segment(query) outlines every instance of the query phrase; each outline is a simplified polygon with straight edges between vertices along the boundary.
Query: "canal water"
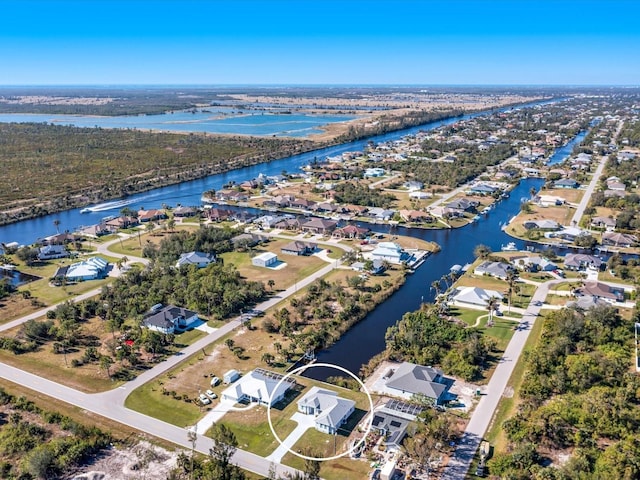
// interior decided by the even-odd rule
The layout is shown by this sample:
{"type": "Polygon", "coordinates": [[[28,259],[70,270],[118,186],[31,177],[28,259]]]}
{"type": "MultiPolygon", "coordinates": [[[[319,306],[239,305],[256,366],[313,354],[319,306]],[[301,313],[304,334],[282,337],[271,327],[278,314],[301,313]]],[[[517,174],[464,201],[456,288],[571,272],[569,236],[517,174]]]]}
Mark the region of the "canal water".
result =
{"type": "MultiPolygon", "coordinates": [[[[369,225],[372,230],[380,233],[404,235],[438,243],[442,251],[433,255],[413,274],[408,276],[405,285],[345,334],[335,345],[318,354],[318,361],[336,364],[357,373],[362,365],[385,348],[384,336],[387,328],[399,321],[404,313],[418,309],[421,302],[430,302],[435,297],[430,284],[448,273],[454,264],[463,265],[473,260],[473,251],[480,242],[495,251],[514,239],[505,235],[500,228],[519,212],[521,201],[528,199],[531,188],[539,189],[543,183],[543,179],[524,179],[511,193],[509,197],[496,204],[492,210],[474,223],[459,229],[437,230],[413,229],[398,227],[392,230],[386,225],[369,225]]],[[[462,119],[476,117],[480,113],[436,122],[364,140],[327,148],[271,162],[158,189],[129,197],[132,208],[157,208],[165,204],[199,205],[203,190],[218,189],[231,180],[238,182],[255,177],[261,173],[268,175],[278,174],[283,170],[293,172],[317,158],[319,160],[348,151],[362,150],[369,141],[380,142],[396,139],[406,135],[453,123],[462,119]]],[[[42,237],[54,232],[53,220],[60,219],[60,228],[73,230],[80,226],[96,223],[104,215],[117,213],[118,208],[112,212],[106,211],[82,214],[76,209],[0,227],[0,242],[16,241],[23,244],[29,244],[42,237]]],[[[336,375],[336,370],[315,368],[308,371],[313,378],[323,379],[331,375],[336,375]]],[[[522,250],[527,246],[525,242],[515,240],[516,245],[522,250]]]]}

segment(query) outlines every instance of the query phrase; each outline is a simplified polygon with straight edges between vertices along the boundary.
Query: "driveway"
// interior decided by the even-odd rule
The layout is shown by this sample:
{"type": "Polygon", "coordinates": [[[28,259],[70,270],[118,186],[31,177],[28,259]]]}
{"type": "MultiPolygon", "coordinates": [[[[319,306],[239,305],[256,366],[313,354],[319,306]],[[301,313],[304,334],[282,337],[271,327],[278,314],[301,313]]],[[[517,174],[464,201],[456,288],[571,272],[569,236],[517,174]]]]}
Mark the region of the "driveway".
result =
{"type": "Polygon", "coordinates": [[[312,415],[307,415],[297,412],[290,418],[298,424],[288,437],[283,440],[281,445],[272,453],[265,459],[278,463],[280,463],[283,457],[295,444],[304,434],[309,428],[314,428],[315,422],[315,417],[312,415]]]}

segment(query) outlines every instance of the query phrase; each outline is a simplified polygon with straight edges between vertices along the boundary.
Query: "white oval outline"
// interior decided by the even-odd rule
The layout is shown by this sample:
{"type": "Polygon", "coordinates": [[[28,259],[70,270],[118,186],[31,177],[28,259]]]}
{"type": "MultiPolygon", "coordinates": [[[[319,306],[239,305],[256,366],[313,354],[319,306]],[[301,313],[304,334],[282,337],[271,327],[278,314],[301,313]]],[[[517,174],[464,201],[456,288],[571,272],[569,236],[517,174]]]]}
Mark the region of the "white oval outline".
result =
{"type": "Polygon", "coordinates": [[[291,448],[285,447],[290,453],[303,459],[315,461],[326,461],[339,459],[351,453],[360,445],[364,443],[372,428],[374,407],[372,397],[364,383],[353,373],[347,369],[338,365],[326,363],[313,363],[308,365],[304,365],[293,370],[284,375],[273,390],[269,400],[269,404],[267,408],[267,418],[270,429],[274,437],[282,447],[283,442],[276,433],[272,423],[270,411],[271,409],[271,402],[273,395],[279,388],[282,383],[289,377],[302,370],[317,367],[327,367],[336,369],[348,374],[360,384],[368,398],[370,406],[370,417],[367,427],[361,440],[357,442],[348,450],[340,454],[329,457],[312,457],[295,452],[291,448]]]}

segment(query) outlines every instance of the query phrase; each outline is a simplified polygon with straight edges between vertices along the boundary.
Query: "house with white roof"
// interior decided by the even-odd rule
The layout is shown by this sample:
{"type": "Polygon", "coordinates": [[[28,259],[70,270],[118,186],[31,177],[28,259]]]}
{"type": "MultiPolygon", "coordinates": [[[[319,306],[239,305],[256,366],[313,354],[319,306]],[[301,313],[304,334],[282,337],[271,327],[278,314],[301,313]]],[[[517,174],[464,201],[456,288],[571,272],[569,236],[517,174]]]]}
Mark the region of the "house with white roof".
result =
{"type": "Polygon", "coordinates": [[[54,276],[56,278],[64,278],[69,281],[74,282],[104,278],[107,274],[108,262],[100,257],[92,257],[81,262],[76,263],[58,268],[54,276]]]}
{"type": "Polygon", "coordinates": [[[329,434],[335,434],[342,424],[344,424],[355,409],[355,402],[352,400],[341,398],[336,392],[314,386],[297,403],[298,411],[304,414],[315,416],[314,426],[318,431],[329,434]]]}
{"type": "Polygon", "coordinates": [[[46,245],[40,248],[38,254],[38,260],[45,260],[61,258],[69,256],[69,253],[63,245],[53,244],[55,245],[46,245]]]}
{"type": "Polygon", "coordinates": [[[295,381],[291,378],[279,383],[283,376],[279,374],[263,369],[257,368],[242,377],[236,382],[222,392],[222,399],[238,402],[254,402],[266,406],[272,406],[284,398],[287,391],[295,385],[295,381]]]}
{"type": "Polygon", "coordinates": [[[387,261],[391,263],[398,264],[409,258],[408,253],[404,251],[400,245],[394,242],[380,242],[377,246],[371,253],[373,260],[387,261]]]}
{"type": "Polygon", "coordinates": [[[512,266],[508,264],[503,262],[499,262],[485,261],[478,265],[474,270],[474,275],[486,275],[506,280],[508,276],[509,272],[513,270],[512,266]]]}
{"type": "Polygon", "coordinates": [[[209,253],[194,251],[190,252],[181,254],[175,266],[179,268],[183,266],[194,265],[198,268],[203,268],[207,266],[211,263],[216,261],[216,257],[213,253],[209,253]]]}
{"type": "Polygon", "coordinates": [[[497,291],[484,289],[477,287],[458,287],[452,294],[450,298],[455,302],[460,303],[477,306],[486,307],[489,301],[492,297],[498,299],[498,301],[502,301],[503,295],[497,291]]]}

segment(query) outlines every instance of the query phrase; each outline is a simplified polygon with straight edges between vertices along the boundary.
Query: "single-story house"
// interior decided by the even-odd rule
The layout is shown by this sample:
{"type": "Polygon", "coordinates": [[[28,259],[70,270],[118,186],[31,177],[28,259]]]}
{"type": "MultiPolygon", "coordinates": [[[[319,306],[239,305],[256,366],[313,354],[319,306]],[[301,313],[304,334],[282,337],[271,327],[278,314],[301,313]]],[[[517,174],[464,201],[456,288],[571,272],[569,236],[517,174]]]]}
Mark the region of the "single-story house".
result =
{"type": "Polygon", "coordinates": [[[190,252],[181,254],[175,265],[177,269],[178,268],[189,265],[195,265],[199,268],[203,268],[207,266],[211,263],[216,261],[215,254],[195,251],[190,252]]]}
{"type": "Polygon", "coordinates": [[[252,258],[252,265],[260,267],[271,267],[277,263],[278,261],[277,255],[271,252],[265,252],[252,258]]]}
{"type": "Polygon", "coordinates": [[[614,231],[616,224],[616,220],[611,217],[599,216],[592,218],[590,223],[591,227],[604,228],[608,231],[614,231]]]}
{"type": "Polygon", "coordinates": [[[478,183],[470,187],[469,192],[470,194],[479,195],[491,195],[499,189],[483,183],[478,183]]]}
{"type": "Polygon", "coordinates": [[[317,244],[308,242],[299,241],[295,240],[283,246],[281,250],[283,254],[294,255],[300,256],[301,255],[310,255],[314,253],[317,247],[317,244]]]}
{"type": "Polygon", "coordinates": [[[408,253],[404,251],[400,245],[394,242],[380,242],[377,246],[371,253],[373,260],[379,260],[383,261],[385,260],[391,263],[399,264],[408,258],[408,253]]]}
{"type": "Polygon", "coordinates": [[[547,259],[543,257],[537,256],[530,257],[526,257],[519,259],[514,262],[517,266],[521,267],[525,270],[532,272],[543,271],[545,272],[552,271],[558,268],[556,264],[547,259]]]}
{"type": "Polygon", "coordinates": [[[575,301],[571,301],[566,303],[566,307],[571,308],[577,308],[583,310],[588,310],[595,307],[604,305],[608,305],[608,302],[600,298],[591,296],[579,296],[575,301]]]}
{"type": "Polygon", "coordinates": [[[505,280],[508,276],[509,272],[513,270],[512,266],[506,263],[501,262],[497,262],[485,261],[478,265],[474,270],[474,275],[486,275],[491,276],[505,280]]]}
{"type": "Polygon", "coordinates": [[[280,383],[282,375],[262,369],[258,368],[241,377],[237,382],[225,389],[222,393],[222,399],[238,402],[254,402],[266,406],[272,406],[283,399],[287,391],[295,385],[294,379],[288,379],[280,383]]]}
{"type": "Polygon", "coordinates": [[[460,198],[450,202],[445,205],[445,209],[454,211],[463,212],[474,212],[479,204],[479,202],[465,198],[460,198]]]}
{"type": "Polygon", "coordinates": [[[536,196],[534,200],[539,205],[544,207],[547,206],[560,206],[565,203],[565,199],[561,197],[550,195],[541,194],[536,196]]]}
{"type": "Polygon", "coordinates": [[[142,324],[147,328],[166,334],[172,334],[177,330],[186,329],[199,320],[197,313],[182,307],[172,305],[164,307],[160,306],[152,309],[149,313],[144,316],[142,324]]]}
{"type": "Polygon", "coordinates": [[[382,168],[378,167],[375,167],[371,168],[367,168],[363,174],[364,177],[379,177],[384,176],[385,172],[386,171],[382,168]]]}
{"type": "Polygon", "coordinates": [[[604,232],[602,236],[602,244],[604,245],[620,247],[626,248],[638,243],[638,238],[634,235],[622,233],[610,232],[604,232]]]}
{"type": "Polygon", "coordinates": [[[54,244],[52,245],[46,245],[40,248],[38,254],[38,260],[47,260],[61,258],[69,256],[69,253],[63,245],[54,244]]]}
{"type": "Polygon", "coordinates": [[[222,221],[228,220],[234,216],[234,212],[230,210],[218,208],[214,207],[206,210],[206,215],[209,220],[217,222],[222,221]]]}
{"type": "Polygon", "coordinates": [[[330,233],[335,229],[337,225],[337,221],[330,220],[314,217],[303,223],[302,223],[301,227],[303,231],[319,234],[326,234],[330,233]]]}
{"type": "Polygon", "coordinates": [[[307,210],[313,208],[314,205],[315,207],[316,202],[302,198],[296,198],[290,202],[290,207],[295,208],[305,209],[307,210]]]}
{"type": "Polygon", "coordinates": [[[336,392],[314,386],[297,402],[298,411],[304,414],[315,416],[314,426],[318,431],[329,434],[336,434],[337,430],[346,422],[348,418],[355,410],[355,401],[348,399],[344,399],[338,396],[336,392]]]}
{"type": "Polygon", "coordinates": [[[389,448],[399,448],[406,434],[408,425],[425,409],[420,406],[396,400],[391,400],[384,405],[373,412],[372,429],[383,436],[385,445],[389,448]]]}
{"type": "Polygon", "coordinates": [[[564,178],[566,179],[561,179],[554,182],[553,186],[555,187],[553,188],[568,188],[566,189],[573,188],[578,188],[579,184],[576,180],[572,179],[564,178]]]}
{"type": "Polygon", "coordinates": [[[106,223],[102,222],[95,225],[88,226],[79,230],[78,234],[79,233],[84,236],[94,237],[98,237],[116,232],[117,228],[112,226],[108,226],[106,223]]]}
{"type": "Polygon", "coordinates": [[[613,287],[607,284],[595,281],[597,282],[586,282],[584,286],[576,289],[576,293],[581,296],[588,296],[601,299],[609,303],[622,302],[624,301],[624,289],[613,287]]]}
{"type": "Polygon", "coordinates": [[[140,223],[136,217],[128,216],[120,216],[109,220],[105,222],[108,227],[113,227],[117,229],[123,229],[133,227],[138,225],[140,223]]]}
{"type": "Polygon", "coordinates": [[[545,230],[550,231],[556,231],[560,229],[561,225],[557,222],[553,220],[548,220],[530,220],[523,223],[524,228],[528,230],[535,229],[545,230]]]}
{"type": "Polygon", "coordinates": [[[44,238],[41,242],[42,245],[52,245],[56,244],[61,245],[68,243],[74,242],[80,238],[77,235],[67,232],[57,234],[44,238]]]}
{"type": "Polygon", "coordinates": [[[422,366],[407,362],[402,362],[385,381],[385,388],[389,391],[405,398],[409,398],[414,395],[422,395],[433,400],[436,405],[443,403],[449,387],[444,378],[443,372],[435,368],[422,366]]]}
{"type": "Polygon", "coordinates": [[[422,182],[415,180],[409,180],[403,184],[403,187],[410,191],[410,192],[414,191],[421,190],[424,186],[423,182],[422,182]]]}
{"type": "Polygon", "coordinates": [[[289,230],[297,230],[301,228],[302,221],[297,218],[286,218],[277,222],[274,226],[275,228],[289,230]]]}
{"type": "Polygon", "coordinates": [[[339,238],[364,238],[370,230],[368,228],[360,227],[353,225],[347,225],[347,226],[334,230],[333,236],[339,238]]]}
{"type": "Polygon", "coordinates": [[[199,212],[197,208],[188,206],[179,206],[174,209],[173,208],[173,213],[174,217],[188,217],[195,216],[199,212]]]}
{"type": "Polygon", "coordinates": [[[435,219],[428,213],[423,211],[415,210],[399,210],[399,214],[403,220],[407,222],[424,223],[432,223],[435,219]]]}
{"type": "Polygon", "coordinates": [[[498,299],[498,301],[502,301],[503,295],[497,291],[484,289],[477,287],[459,287],[451,294],[451,299],[456,302],[485,307],[488,306],[488,302],[492,297],[498,299]]]}
{"type": "Polygon", "coordinates": [[[409,198],[417,199],[420,200],[424,200],[430,198],[431,196],[429,193],[421,191],[414,190],[409,193],[409,198]]]}
{"type": "Polygon", "coordinates": [[[552,232],[545,234],[545,237],[558,237],[568,241],[575,241],[579,237],[588,235],[588,232],[578,227],[569,226],[565,226],[563,229],[557,232],[552,232]]]}
{"type": "Polygon", "coordinates": [[[592,255],[582,254],[576,254],[570,253],[565,256],[564,263],[565,268],[571,270],[583,270],[589,268],[599,270],[605,265],[603,261],[598,257],[592,255]]]}
{"type": "Polygon", "coordinates": [[[231,242],[234,246],[234,248],[248,247],[252,247],[266,241],[267,237],[251,233],[243,233],[231,238],[231,242]]]}
{"type": "Polygon", "coordinates": [[[55,278],[61,278],[63,277],[70,281],[74,282],[104,278],[107,273],[108,262],[100,257],[92,257],[81,262],[75,263],[68,266],[60,267],[54,275],[55,278]]]}
{"type": "Polygon", "coordinates": [[[138,219],[141,223],[145,222],[154,221],[167,218],[167,213],[163,210],[153,209],[148,211],[140,210],[138,213],[138,219]]]}

